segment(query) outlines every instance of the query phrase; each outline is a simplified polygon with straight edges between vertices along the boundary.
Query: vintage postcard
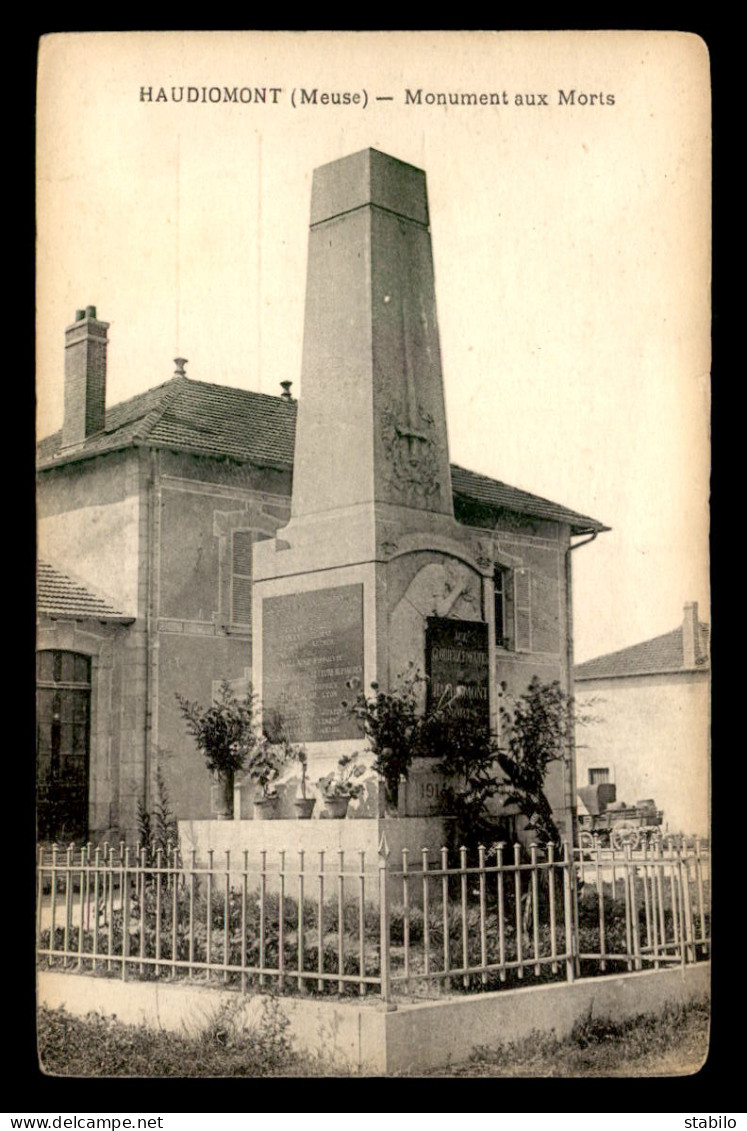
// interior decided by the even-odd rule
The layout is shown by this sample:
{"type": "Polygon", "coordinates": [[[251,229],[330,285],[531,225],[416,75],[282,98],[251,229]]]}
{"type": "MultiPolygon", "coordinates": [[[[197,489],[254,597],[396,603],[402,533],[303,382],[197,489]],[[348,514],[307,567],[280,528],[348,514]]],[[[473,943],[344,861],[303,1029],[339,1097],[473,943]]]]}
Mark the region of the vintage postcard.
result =
{"type": "MultiPolygon", "coordinates": [[[[37,772],[39,1006],[41,1067],[55,1076],[96,1074],[71,1037],[63,1064],[49,1028],[96,1010],[111,1042],[127,1024],[186,1043],[211,1024],[224,1057],[181,1058],[199,1073],[575,1075],[579,1025],[587,1046],[610,1017],[622,1024],[616,1053],[600,1040],[596,1076],[695,1073],[707,1054],[710,929],[710,621],[709,592],[711,121],[708,46],[689,33],[609,32],[191,32],[54,34],[41,40],[38,71],[37,336],[38,539],[37,772]],[[655,1005],[669,1044],[649,1059],[627,1048],[624,1023],[655,1005]],[[555,1032],[546,1061],[532,1052],[555,1032]],[[514,1004],[533,986],[532,1011],[514,1004]]],[[[164,1053],[133,1055],[119,1074],[143,1076],[164,1053]]]]}

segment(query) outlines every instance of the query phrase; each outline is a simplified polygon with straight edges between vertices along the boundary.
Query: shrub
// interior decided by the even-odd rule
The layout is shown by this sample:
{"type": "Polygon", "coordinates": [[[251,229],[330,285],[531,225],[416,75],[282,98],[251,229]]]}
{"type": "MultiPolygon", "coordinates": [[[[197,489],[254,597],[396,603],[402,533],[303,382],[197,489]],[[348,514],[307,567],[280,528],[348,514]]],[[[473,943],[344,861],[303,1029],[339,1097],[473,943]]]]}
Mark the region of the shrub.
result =
{"type": "Polygon", "coordinates": [[[500,788],[505,804],[515,806],[527,820],[527,829],[534,831],[542,843],[558,843],[560,839],[550,805],[544,793],[544,785],[550,764],[564,758],[572,727],[571,702],[562,690],[558,681],[544,684],[534,675],[526,692],[509,706],[502,705],[500,711],[502,727],[502,748],[496,757],[506,779],[500,788]]]}

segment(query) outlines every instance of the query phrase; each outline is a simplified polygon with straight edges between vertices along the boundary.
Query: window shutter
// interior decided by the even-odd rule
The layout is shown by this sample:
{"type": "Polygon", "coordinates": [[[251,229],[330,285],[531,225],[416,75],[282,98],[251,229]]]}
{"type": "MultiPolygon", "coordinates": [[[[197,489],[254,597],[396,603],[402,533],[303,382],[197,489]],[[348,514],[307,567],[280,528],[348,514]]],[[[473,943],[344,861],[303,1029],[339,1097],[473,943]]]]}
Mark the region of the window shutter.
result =
{"type": "Polygon", "coordinates": [[[231,622],[240,625],[251,625],[252,599],[252,549],[254,538],[252,531],[238,530],[233,532],[232,548],[231,622]]]}
{"type": "Polygon", "coordinates": [[[513,573],[510,569],[501,569],[503,589],[503,647],[508,650],[513,650],[515,646],[515,608],[513,573]]]}
{"type": "Polygon", "coordinates": [[[515,651],[531,652],[531,577],[529,568],[519,568],[514,571],[514,595],[516,632],[515,643],[515,651]]]}

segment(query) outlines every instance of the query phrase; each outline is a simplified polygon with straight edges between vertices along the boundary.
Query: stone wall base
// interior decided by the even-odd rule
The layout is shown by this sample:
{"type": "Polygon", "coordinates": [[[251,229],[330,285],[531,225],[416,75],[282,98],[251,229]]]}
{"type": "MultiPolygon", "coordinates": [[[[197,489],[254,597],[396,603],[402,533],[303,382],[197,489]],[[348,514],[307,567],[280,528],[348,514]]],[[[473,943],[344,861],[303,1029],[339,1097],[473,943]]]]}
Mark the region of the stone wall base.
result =
{"type": "MultiPolygon", "coordinates": [[[[280,1007],[290,1022],[289,1035],[296,1049],[342,1069],[372,1076],[439,1068],[448,1076],[449,1066],[467,1059],[477,1046],[497,1046],[527,1037],[534,1033],[554,1033],[560,1040],[569,1035],[575,1023],[588,1015],[620,1019],[659,1012],[667,1005],[684,1004],[708,995],[710,984],[710,962],[682,968],[609,976],[401,1006],[388,1013],[376,997],[359,1001],[332,1001],[279,998],[280,1007]]],[[[237,1001],[237,992],[201,986],[126,982],[89,975],[40,970],[38,977],[38,1003],[53,1008],[60,1006],[80,1017],[91,1011],[116,1015],[120,1022],[195,1034],[205,1027],[223,1003],[237,1001]]],[[[244,998],[247,1019],[261,1016],[263,995],[244,998]]]]}

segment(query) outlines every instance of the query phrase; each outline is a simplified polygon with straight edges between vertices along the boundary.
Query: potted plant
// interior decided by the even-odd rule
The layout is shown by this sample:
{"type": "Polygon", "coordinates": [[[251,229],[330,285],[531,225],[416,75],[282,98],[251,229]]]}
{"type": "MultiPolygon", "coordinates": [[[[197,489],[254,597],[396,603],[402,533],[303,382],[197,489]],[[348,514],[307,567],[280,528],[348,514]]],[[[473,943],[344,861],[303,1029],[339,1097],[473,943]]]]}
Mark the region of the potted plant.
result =
{"type": "Polygon", "coordinates": [[[358,753],[341,756],[338,762],[337,769],[320,780],[318,784],[324,797],[326,817],[342,820],[346,815],[350,800],[356,800],[361,796],[364,790],[363,784],[356,780],[366,772],[364,766],[358,763],[358,753]]]}
{"type": "Polygon", "coordinates": [[[233,795],[235,774],[244,768],[249,753],[256,742],[255,708],[256,698],[250,690],[241,700],[234,694],[229,683],[224,681],[214,702],[207,708],[176,693],[176,698],[182,715],[199,751],[204,755],[208,769],[214,774],[214,784],[211,794],[211,805],[218,820],[233,819],[233,795]]]}
{"type": "Polygon", "coordinates": [[[294,749],[293,753],[301,768],[301,779],[299,789],[299,794],[294,801],[294,805],[298,819],[310,819],[316,802],[315,797],[307,797],[306,789],[306,785],[308,765],[308,756],[304,746],[299,746],[294,749]]]}
{"type": "Polygon", "coordinates": [[[258,733],[253,746],[248,753],[244,768],[249,779],[260,787],[260,793],[253,803],[254,820],[273,819],[276,813],[278,797],[276,783],[282,772],[288,757],[287,747],[282,743],[272,743],[264,733],[258,733]]]}

